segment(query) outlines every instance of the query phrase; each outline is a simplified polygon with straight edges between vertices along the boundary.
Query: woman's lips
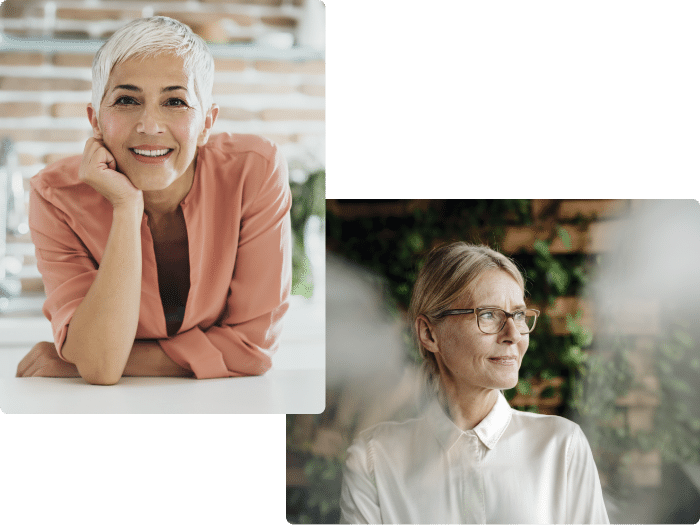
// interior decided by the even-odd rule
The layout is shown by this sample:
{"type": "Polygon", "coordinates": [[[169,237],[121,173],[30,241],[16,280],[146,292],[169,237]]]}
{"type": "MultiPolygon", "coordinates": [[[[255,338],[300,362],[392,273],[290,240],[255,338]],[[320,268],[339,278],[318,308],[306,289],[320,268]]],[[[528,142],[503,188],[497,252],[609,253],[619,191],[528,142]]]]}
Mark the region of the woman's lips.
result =
{"type": "Polygon", "coordinates": [[[489,358],[489,361],[498,365],[505,366],[512,366],[516,364],[517,364],[517,358],[513,357],[496,357],[492,358],[489,358]]]}
{"type": "Polygon", "coordinates": [[[168,148],[148,146],[143,146],[145,147],[130,148],[129,149],[133,157],[140,162],[148,164],[160,164],[165,162],[171,155],[174,150],[168,148]]]}

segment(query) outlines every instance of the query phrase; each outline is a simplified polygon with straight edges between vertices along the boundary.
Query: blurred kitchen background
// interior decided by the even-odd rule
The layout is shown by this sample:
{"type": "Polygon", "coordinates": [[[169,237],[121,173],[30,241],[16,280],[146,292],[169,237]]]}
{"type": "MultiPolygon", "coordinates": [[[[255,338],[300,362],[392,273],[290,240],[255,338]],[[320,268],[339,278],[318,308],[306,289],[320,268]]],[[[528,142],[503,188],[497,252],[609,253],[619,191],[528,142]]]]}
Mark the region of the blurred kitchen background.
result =
{"type": "Polygon", "coordinates": [[[325,210],[325,7],[319,0],[165,0],[150,2],[122,0],[5,0],[0,6],[0,377],[13,377],[18,360],[38,340],[52,340],[50,327],[40,311],[45,297],[28,228],[27,217],[29,178],[48,164],[62,157],[81,154],[91,132],[85,109],[91,97],[91,65],[94,54],[113,32],[135,18],[157,15],[169,16],[185,23],[208,42],[215,58],[214,100],[221,109],[213,132],[254,133],[277,142],[288,160],[293,197],[292,219],[295,238],[293,300],[285,325],[283,345],[296,351],[277,353],[275,366],[323,366],[325,306],[324,272],[325,210]]]}
{"type": "Polygon", "coordinates": [[[382,421],[414,418],[425,402],[416,347],[406,317],[411,291],[421,260],[434,245],[458,240],[490,246],[513,258],[526,276],[527,302],[542,311],[520,370],[519,384],[504,394],[514,409],[564,416],[580,424],[593,450],[611,523],[697,523],[700,515],[700,277],[696,268],[700,255],[700,205],[697,201],[589,200],[432,200],[327,200],[327,407],[321,415],[287,415],[287,519],[292,523],[334,523],[340,518],[338,504],[345,451],[359,431],[382,421]]]}

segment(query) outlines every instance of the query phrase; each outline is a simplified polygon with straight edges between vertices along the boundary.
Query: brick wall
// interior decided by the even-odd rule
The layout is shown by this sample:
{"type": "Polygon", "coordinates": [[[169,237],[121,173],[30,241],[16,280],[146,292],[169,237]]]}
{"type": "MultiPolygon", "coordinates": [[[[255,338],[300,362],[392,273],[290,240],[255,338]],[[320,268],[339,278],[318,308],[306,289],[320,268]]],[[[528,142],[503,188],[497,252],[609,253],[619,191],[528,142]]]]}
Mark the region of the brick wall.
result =
{"type": "MultiPolygon", "coordinates": [[[[278,143],[289,162],[292,174],[319,169],[325,165],[325,66],[323,44],[323,5],[317,0],[251,0],[241,1],[203,0],[161,0],[154,2],[95,0],[57,0],[53,1],[6,0],[0,8],[0,138],[12,137],[27,190],[29,178],[49,163],[63,157],[82,153],[85,141],[91,134],[85,108],[91,97],[91,65],[94,54],[108,36],[129,21],[142,16],[165,15],[187,23],[209,43],[215,58],[214,100],[221,108],[214,132],[252,133],[264,136],[278,143]]],[[[8,253],[23,261],[24,267],[20,276],[24,292],[41,293],[43,289],[36,267],[29,234],[8,237],[8,253]]]]}

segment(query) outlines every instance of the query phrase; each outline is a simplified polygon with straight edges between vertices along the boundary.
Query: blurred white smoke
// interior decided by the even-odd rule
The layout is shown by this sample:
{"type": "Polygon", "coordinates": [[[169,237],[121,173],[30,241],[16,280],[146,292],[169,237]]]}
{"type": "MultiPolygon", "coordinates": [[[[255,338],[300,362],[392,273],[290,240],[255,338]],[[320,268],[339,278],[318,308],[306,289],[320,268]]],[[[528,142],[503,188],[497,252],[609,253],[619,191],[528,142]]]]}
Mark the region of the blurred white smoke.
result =
{"type": "Polygon", "coordinates": [[[333,285],[327,287],[326,298],[326,318],[327,322],[326,351],[327,388],[340,394],[339,417],[345,420],[354,419],[358,430],[393,417],[407,408],[416,410],[422,385],[417,367],[408,361],[406,324],[398,312],[393,312],[387,300],[385,284],[383,279],[353,264],[328,253],[326,261],[327,281],[333,285]]]}
{"type": "Polygon", "coordinates": [[[690,308],[700,306],[700,273],[698,269],[700,261],[700,203],[693,200],[674,200],[652,201],[635,201],[630,217],[611,240],[614,248],[600,274],[595,285],[601,311],[609,311],[620,300],[651,300],[666,304],[673,304],[690,308]]]}
{"type": "MultiPolygon", "coordinates": [[[[615,457],[626,457],[621,464],[628,475],[617,478],[617,493],[627,493],[628,500],[618,509],[608,507],[611,520],[642,520],[648,523],[693,523],[700,517],[700,466],[687,461],[671,459],[683,446],[678,437],[687,431],[685,422],[665,416],[676,407],[687,407],[687,422],[700,418],[698,359],[700,353],[700,203],[692,200],[633,201],[629,217],[624,217],[606,242],[613,250],[602,255],[602,262],[590,290],[596,316],[596,350],[607,356],[605,360],[596,362],[598,368],[589,372],[589,382],[595,375],[598,387],[589,389],[584,401],[598,417],[603,412],[596,405],[605,395],[601,391],[612,391],[625,374],[611,364],[623,355],[632,368],[627,373],[638,401],[627,404],[626,425],[634,437],[636,430],[656,432],[651,452],[637,452],[638,443],[603,438],[601,448],[607,451],[598,467],[601,472],[615,462],[615,457]],[[683,358],[674,362],[664,350],[678,344],[678,326],[682,326],[683,358]],[[685,388],[665,388],[660,371],[665,371],[667,381],[686,383],[685,388]],[[646,411],[646,420],[632,418],[646,411]],[[663,399],[660,405],[653,400],[663,399]]],[[[606,433],[606,423],[587,421],[595,435],[588,436],[594,440],[606,433]]]]}

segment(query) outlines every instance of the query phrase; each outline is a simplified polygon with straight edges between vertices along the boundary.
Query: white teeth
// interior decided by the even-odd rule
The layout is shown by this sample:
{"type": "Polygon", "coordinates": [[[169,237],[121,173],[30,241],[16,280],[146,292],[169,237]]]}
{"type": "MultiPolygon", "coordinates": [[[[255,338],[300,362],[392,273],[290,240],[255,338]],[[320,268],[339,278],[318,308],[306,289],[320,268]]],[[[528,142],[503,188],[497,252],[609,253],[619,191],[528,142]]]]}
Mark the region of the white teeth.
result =
{"type": "Polygon", "coordinates": [[[147,150],[133,149],[134,152],[138,154],[143,156],[154,157],[162,156],[166,154],[170,151],[169,149],[157,150],[147,150]]]}

